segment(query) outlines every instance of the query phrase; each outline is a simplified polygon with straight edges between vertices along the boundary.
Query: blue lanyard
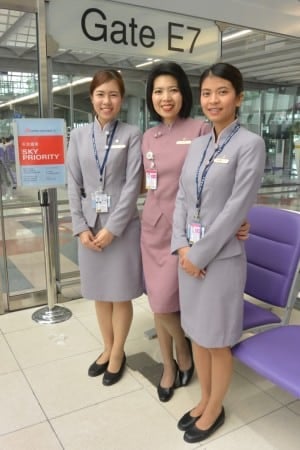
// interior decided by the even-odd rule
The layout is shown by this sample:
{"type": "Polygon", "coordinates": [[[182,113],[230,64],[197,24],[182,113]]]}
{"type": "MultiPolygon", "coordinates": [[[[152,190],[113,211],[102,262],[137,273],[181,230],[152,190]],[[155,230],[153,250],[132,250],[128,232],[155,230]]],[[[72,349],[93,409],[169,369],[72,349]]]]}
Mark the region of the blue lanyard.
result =
{"type": "Polygon", "coordinates": [[[197,197],[196,208],[197,214],[195,215],[199,218],[200,209],[201,203],[201,197],[206,177],[209,169],[212,165],[216,157],[222,152],[224,148],[239,129],[241,124],[237,123],[231,133],[224,142],[221,147],[217,147],[207,163],[203,171],[201,178],[200,185],[199,184],[199,179],[200,169],[204,161],[209,146],[213,136],[210,136],[199,165],[196,174],[196,189],[197,197]]]}
{"type": "Polygon", "coordinates": [[[109,152],[110,151],[113,139],[118,123],[118,121],[116,121],[113,127],[112,132],[108,132],[107,136],[107,140],[109,137],[109,139],[106,145],[106,149],[103,161],[101,165],[99,159],[96,146],[94,128],[94,121],[93,124],[92,131],[92,135],[93,149],[96,162],[97,165],[99,170],[100,176],[100,183],[104,182],[103,181],[103,174],[104,170],[107,160],[109,152]]]}

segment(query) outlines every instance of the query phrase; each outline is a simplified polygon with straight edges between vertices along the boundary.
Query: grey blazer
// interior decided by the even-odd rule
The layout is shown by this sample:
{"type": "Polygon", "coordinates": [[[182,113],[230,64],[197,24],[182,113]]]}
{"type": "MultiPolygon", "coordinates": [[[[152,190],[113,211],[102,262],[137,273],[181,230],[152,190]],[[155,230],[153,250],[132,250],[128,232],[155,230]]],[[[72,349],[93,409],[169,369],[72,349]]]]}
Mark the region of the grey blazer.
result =
{"type": "MultiPolygon", "coordinates": [[[[201,209],[200,222],[207,228],[204,237],[190,248],[188,257],[193,264],[200,268],[206,268],[212,260],[232,257],[244,253],[244,244],[235,237],[240,226],[246,218],[248,211],[254,202],[263,176],[265,163],[265,144],[261,137],[241,127],[224,148],[222,152],[211,166],[206,177],[201,198],[201,209]]],[[[195,139],[191,145],[182,170],[176,201],[173,222],[173,231],[171,247],[171,252],[176,252],[179,248],[188,246],[186,230],[188,224],[192,222],[195,211],[197,197],[196,192],[196,175],[203,152],[211,135],[206,135],[195,139]]],[[[222,144],[235,126],[235,122],[220,133],[218,145],[222,144]]],[[[212,131],[212,139],[208,148],[206,161],[212,155],[215,149],[214,136],[212,131]]],[[[199,172],[200,179],[205,164],[203,164],[199,172]]]]}
{"type": "Polygon", "coordinates": [[[94,125],[95,141],[100,165],[103,162],[107,140],[107,131],[112,129],[112,123],[108,124],[102,130],[96,118],[94,123],[71,131],[67,156],[68,178],[68,194],[74,235],[94,227],[98,216],[100,217],[101,226],[106,228],[116,236],[120,236],[130,221],[138,216],[136,202],[140,191],[142,171],[141,146],[142,135],[138,127],[124,123],[119,121],[115,133],[104,171],[104,191],[111,196],[110,212],[97,214],[92,205],[91,194],[100,188],[100,175],[94,153],[92,137],[92,130],[94,125]]]}

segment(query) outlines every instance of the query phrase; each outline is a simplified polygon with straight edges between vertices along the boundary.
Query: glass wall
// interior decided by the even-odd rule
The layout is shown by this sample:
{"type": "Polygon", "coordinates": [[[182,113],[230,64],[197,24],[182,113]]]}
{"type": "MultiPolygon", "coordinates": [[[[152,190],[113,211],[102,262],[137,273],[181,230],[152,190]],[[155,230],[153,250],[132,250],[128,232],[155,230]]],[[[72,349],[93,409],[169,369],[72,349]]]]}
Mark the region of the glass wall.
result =
{"type": "Polygon", "coordinates": [[[275,87],[257,91],[246,91],[245,100],[241,112],[241,120],[248,128],[262,135],[265,139],[267,154],[264,184],[279,185],[293,184],[300,181],[299,171],[297,169],[295,149],[295,142],[297,138],[297,131],[300,122],[299,107],[299,88],[295,87],[285,88],[275,87]]]}
{"type": "MultiPolygon", "coordinates": [[[[256,88],[246,86],[245,96],[240,113],[240,120],[250,130],[262,135],[265,139],[267,151],[265,183],[276,184],[299,183],[299,160],[298,153],[300,129],[300,87],[273,87],[260,89],[259,84],[256,88]]],[[[0,134],[1,138],[0,153],[2,165],[0,169],[4,195],[4,200],[10,197],[15,184],[14,171],[14,154],[12,148],[12,124],[14,118],[23,117],[37,117],[39,112],[38,99],[37,73],[25,73],[9,72],[0,74],[0,134]],[[5,171],[2,164],[7,164],[5,171]]],[[[84,125],[92,120],[92,111],[89,96],[89,83],[91,78],[87,77],[60,75],[53,75],[52,80],[53,104],[55,117],[65,119],[68,129],[84,125]]],[[[145,83],[128,81],[129,91],[124,101],[121,113],[121,120],[137,124],[143,131],[149,124],[149,118],[145,111],[145,83]]],[[[199,97],[197,88],[193,88],[194,104],[193,116],[203,118],[199,105],[199,97]]]]}
{"type": "MultiPolygon", "coordinates": [[[[300,173],[299,162],[300,154],[300,87],[294,87],[284,88],[280,87],[260,88],[246,87],[244,99],[240,112],[240,120],[242,124],[252,131],[263,136],[266,144],[266,165],[264,181],[264,185],[287,185],[300,184],[300,173]]],[[[203,117],[199,104],[199,95],[197,89],[194,89],[194,116],[203,117]]]]}

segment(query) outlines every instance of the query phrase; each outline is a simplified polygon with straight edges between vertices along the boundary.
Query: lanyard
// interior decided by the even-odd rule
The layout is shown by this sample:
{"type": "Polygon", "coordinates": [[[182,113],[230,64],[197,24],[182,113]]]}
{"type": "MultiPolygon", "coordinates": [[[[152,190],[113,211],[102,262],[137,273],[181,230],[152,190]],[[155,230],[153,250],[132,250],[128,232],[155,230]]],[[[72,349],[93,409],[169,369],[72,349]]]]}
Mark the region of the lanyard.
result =
{"type": "Polygon", "coordinates": [[[96,162],[97,165],[99,170],[100,176],[100,182],[102,185],[103,181],[103,174],[104,170],[107,160],[109,152],[110,151],[114,135],[117,127],[118,121],[116,121],[113,127],[112,132],[109,131],[107,134],[107,139],[108,141],[106,145],[106,149],[103,161],[101,165],[99,159],[96,146],[94,130],[94,124],[93,122],[92,135],[93,149],[96,162]]]}
{"type": "Polygon", "coordinates": [[[224,142],[221,147],[217,147],[207,163],[203,171],[201,178],[200,185],[199,184],[199,179],[200,169],[204,161],[210,143],[212,139],[211,135],[209,139],[205,149],[201,160],[196,173],[196,191],[197,195],[196,210],[196,217],[200,218],[199,217],[201,201],[201,197],[206,177],[209,169],[212,165],[216,157],[222,152],[224,148],[228,143],[241,126],[237,123],[231,133],[224,142]]]}

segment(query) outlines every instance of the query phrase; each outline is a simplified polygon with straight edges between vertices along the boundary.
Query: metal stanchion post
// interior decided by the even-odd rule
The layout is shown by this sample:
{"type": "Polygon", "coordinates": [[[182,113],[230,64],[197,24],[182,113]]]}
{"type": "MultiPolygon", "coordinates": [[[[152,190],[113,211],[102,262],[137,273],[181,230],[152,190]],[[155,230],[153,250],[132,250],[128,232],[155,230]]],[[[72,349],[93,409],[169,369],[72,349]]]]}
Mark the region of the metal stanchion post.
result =
{"type": "Polygon", "coordinates": [[[51,246],[50,237],[50,225],[49,202],[49,194],[47,189],[38,192],[41,209],[42,207],[43,231],[45,253],[45,262],[46,284],[47,290],[48,306],[35,311],[32,316],[33,320],[39,323],[49,324],[62,322],[70,318],[72,314],[70,310],[64,307],[57,305],[57,296],[55,270],[53,246],[51,246]]]}

